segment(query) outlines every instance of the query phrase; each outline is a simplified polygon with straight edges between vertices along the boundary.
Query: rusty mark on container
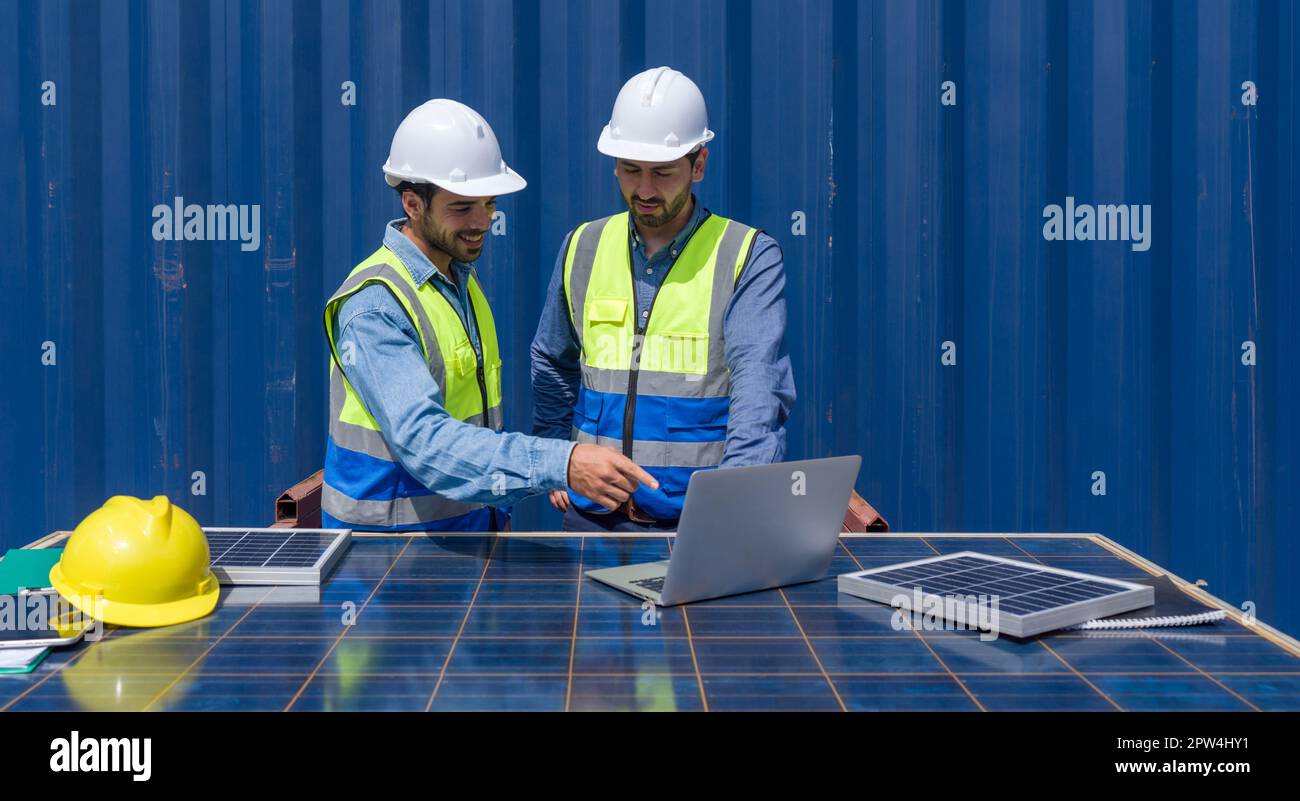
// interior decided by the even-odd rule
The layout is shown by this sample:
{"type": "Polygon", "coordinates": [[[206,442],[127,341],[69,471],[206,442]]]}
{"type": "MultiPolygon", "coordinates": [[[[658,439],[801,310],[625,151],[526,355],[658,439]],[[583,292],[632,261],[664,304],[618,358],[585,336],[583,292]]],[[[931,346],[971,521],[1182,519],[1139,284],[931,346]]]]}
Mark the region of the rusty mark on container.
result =
{"type": "Polygon", "coordinates": [[[183,265],[179,260],[163,258],[160,262],[156,262],[153,267],[153,273],[161,285],[164,292],[173,292],[186,288],[183,265]]]}
{"type": "Polygon", "coordinates": [[[287,258],[265,258],[263,267],[267,275],[267,288],[283,289],[292,287],[293,275],[296,265],[296,253],[292,252],[287,258]]]}

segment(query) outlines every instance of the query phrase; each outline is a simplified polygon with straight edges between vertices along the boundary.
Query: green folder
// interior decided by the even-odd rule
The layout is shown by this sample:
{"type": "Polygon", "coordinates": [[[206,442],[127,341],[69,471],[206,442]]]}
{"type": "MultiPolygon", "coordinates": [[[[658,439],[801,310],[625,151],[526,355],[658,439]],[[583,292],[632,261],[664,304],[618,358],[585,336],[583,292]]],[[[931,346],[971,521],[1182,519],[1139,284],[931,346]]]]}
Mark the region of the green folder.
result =
{"type": "Polygon", "coordinates": [[[11,549],[0,560],[0,595],[16,594],[20,589],[43,589],[50,586],[49,573],[52,568],[60,559],[63,549],[11,549]]]}

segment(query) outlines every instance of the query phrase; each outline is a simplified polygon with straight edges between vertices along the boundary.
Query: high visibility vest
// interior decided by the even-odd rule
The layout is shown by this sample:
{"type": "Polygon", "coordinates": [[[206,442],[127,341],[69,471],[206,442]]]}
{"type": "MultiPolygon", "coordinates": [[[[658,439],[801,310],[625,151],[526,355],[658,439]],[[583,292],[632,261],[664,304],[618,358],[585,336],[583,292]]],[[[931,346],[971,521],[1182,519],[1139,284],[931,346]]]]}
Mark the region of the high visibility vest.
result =
{"type": "Polygon", "coordinates": [[[382,284],[396,297],[417,330],[428,368],[442,391],[444,407],[454,419],[499,431],[502,427],[501,361],[492,313],[475,277],[470,277],[468,290],[481,345],[481,359],[475,354],[467,328],[451,304],[429,280],[418,287],[394,252],[383,246],[354,269],[325,306],[324,321],[331,352],[329,433],[321,502],[324,512],[359,529],[488,530],[490,523],[489,511],[481,504],[462,503],[436,495],[410,474],[393,454],[384,434],[340,368],[351,358],[338,350],[334,318],[346,299],[368,285],[382,284]]]}
{"type": "MultiPolygon", "coordinates": [[[[730,373],[724,356],[723,315],[749,255],[757,229],[711,214],[695,231],[660,285],[646,320],[637,318],[627,212],[578,226],[570,238],[565,261],[564,280],[570,315],[581,344],[581,380],[570,433],[575,441],[616,447],[660,481],[658,491],[642,486],[633,497],[638,508],[661,521],[679,518],[689,478],[694,471],[718,465],[723,457],[729,413],[730,373]]],[[[605,512],[602,506],[571,491],[570,496],[579,511],[605,512]]]]}

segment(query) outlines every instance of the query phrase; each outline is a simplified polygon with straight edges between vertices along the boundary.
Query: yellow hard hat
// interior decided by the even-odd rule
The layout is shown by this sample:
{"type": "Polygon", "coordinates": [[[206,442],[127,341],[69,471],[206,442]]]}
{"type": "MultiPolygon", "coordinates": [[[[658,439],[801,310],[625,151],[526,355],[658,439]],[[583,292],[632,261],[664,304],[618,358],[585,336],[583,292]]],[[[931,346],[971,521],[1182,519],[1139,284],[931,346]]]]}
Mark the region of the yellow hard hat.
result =
{"type": "Polygon", "coordinates": [[[167,626],[205,616],[215,608],[220,585],[210,570],[210,557],[206,539],[195,519],[161,495],[149,500],[116,495],[80,522],[67,542],[60,560],[50,571],[51,585],[66,599],[88,616],[112,624],[142,627],[167,626]]]}

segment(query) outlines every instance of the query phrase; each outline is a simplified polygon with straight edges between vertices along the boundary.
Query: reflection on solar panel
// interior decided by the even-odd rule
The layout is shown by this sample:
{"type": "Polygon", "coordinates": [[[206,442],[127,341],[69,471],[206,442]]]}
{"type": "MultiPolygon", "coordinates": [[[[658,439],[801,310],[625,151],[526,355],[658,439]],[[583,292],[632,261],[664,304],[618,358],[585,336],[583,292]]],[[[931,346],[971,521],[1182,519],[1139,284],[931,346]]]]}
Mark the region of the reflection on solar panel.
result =
{"type": "Polygon", "coordinates": [[[319,584],[342,554],[350,541],[350,531],[331,529],[287,529],[205,528],[213,572],[222,584],[319,584]]]}
{"type": "Polygon", "coordinates": [[[964,622],[972,629],[976,621],[989,619],[991,610],[995,608],[997,632],[1024,637],[1152,605],[1154,595],[1152,587],[967,551],[840,575],[838,584],[840,592],[893,605],[900,595],[914,614],[927,613],[949,621],[964,622]],[[917,608],[916,598],[922,599],[923,608],[917,608]]]}

